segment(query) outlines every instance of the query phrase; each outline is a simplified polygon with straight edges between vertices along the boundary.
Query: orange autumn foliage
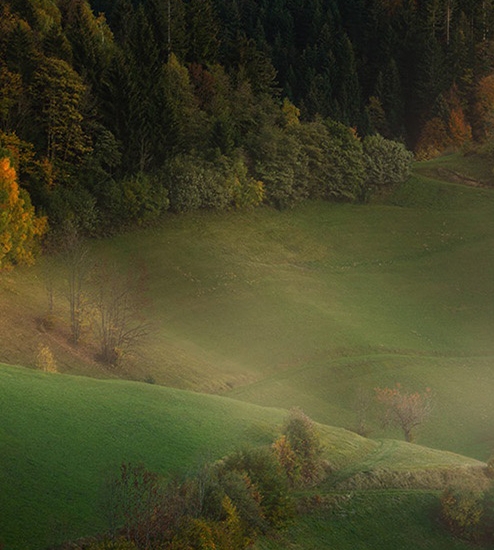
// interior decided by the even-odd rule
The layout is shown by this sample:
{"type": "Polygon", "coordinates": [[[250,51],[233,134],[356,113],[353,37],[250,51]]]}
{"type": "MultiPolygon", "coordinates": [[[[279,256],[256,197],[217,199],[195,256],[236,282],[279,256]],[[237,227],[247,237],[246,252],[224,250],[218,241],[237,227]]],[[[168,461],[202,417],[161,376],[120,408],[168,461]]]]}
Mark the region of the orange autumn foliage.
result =
{"type": "Polygon", "coordinates": [[[426,122],[421,133],[415,149],[417,160],[427,160],[440,155],[445,149],[451,145],[451,140],[448,134],[448,130],[446,125],[440,117],[434,117],[426,122]]]}
{"type": "Polygon", "coordinates": [[[482,139],[490,139],[494,134],[494,74],[491,74],[481,79],[477,86],[476,92],[475,115],[480,134],[482,139]]]}
{"type": "Polygon", "coordinates": [[[451,110],[448,123],[450,139],[454,145],[459,146],[472,139],[472,130],[466,119],[463,109],[459,105],[451,110]]]}
{"type": "Polygon", "coordinates": [[[415,149],[416,155],[419,160],[424,160],[436,157],[448,149],[457,149],[461,147],[472,139],[472,128],[467,119],[458,89],[454,84],[447,93],[442,94],[438,101],[441,106],[442,114],[434,116],[425,122],[421,132],[415,149]]]}
{"type": "Polygon", "coordinates": [[[18,187],[16,170],[11,166],[9,158],[0,158],[0,269],[5,269],[21,263],[28,264],[33,263],[36,249],[40,239],[47,229],[47,217],[36,217],[33,206],[32,207],[28,193],[18,187]]]}

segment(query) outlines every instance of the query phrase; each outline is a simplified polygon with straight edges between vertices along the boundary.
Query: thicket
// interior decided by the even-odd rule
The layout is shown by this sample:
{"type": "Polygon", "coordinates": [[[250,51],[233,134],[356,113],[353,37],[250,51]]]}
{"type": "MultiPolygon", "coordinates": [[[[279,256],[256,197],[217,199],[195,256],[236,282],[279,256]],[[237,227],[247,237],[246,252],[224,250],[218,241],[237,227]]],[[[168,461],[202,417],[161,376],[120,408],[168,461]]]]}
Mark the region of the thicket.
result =
{"type": "MultiPolygon", "coordinates": [[[[194,475],[168,480],[140,465],[123,463],[117,475],[106,484],[105,510],[109,521],[109,531],[99,537],[75,543],[68,543],[69,548],[83,550],[154,550],[184,550],[192,548],[199,550],[240,550],[251,547],[258,536],[281,529],[291,521],[296,513],[295,500],[285,466],[280,460],[280,455],[271,448],[255,448],[237,451],[213,464],[207,464],[194,475]]],[[[309,462],[311,472],[321,470],[321,444],[312,421],[301,412],[296,410],[287,420],[284,430],[292,442],[294,455],[306,473],[309,462]]],[[[314,483],[316,478],[312,474],[302,482],[314,483]]]]}
{"type": "Polygon", "coordinates": [[[486,548],[491,548],[494,543],[494,487],[492,483],[490,488],[483,492],[456,488],[449,488],[444,491],[441,497],[440,518],[447,529],[457,536],[474,542],[486,548]]]}

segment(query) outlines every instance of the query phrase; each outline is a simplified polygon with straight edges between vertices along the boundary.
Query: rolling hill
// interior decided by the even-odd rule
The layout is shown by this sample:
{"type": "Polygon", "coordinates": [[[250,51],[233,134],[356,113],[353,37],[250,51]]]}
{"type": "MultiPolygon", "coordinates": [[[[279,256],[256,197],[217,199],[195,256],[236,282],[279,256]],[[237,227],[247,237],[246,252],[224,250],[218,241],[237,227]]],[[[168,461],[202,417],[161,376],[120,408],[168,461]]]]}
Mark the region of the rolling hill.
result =
{"type": "MultiPolygon", "coordinates": [[[[270,444],[276,437],[287,412],[283,410],[256,406],[227,398],[121,380],[99,380],[78,376],[49,374],[14,366],[0,365],[0,434],[2,467],[0,471],[0,526],[1,540],[7,549],[44,548],[49,544],[96,534],[108,527],[105,505],[105,484],[117,471],[121,462],[144,463],[148,468],[166,475],[193,473],[203,462],[217,459],[237,448],[270,444]]],[[[373,441],[340,428],[319,426],[321,438],[325,446],[325,456],[336,472],[321,491],[348,491],[353,482],[363,486],[357,475],[365,470],[367,479],[381,479],[385,473],[396,480],[415,475],[408,489],[418,487],[422,479],[427,490],[444,487],[449,474],[476,477],[484,467],[484,463],[458,455],[391,440],[373,441]]]]}
{"type": "MultiPolygon", "coordinates": [[[[467,179],[481,177],[458,156],[417,166],[414,178],[369,205],[310,202],[284,212],[263,208],[250,212],[201,212],[167,217],[157,225],[89,244],[94,257],[111,259],[124,269],[137,260],[147,267],[147,287],[143,298],[144,312],[153,329],[129,362],[116,370],[100,365],[90,319],[79,347],[69,344],[63,266],[61,259],[44,257],[34,267],[0,274],[0,361],[34,368],[39,343],[50,346],[58,365],[59,376],[7,365],[0,367],[0,449],[3,466],[0,475],[1,536],[6,544],[30,548],[100,530],[104,522],[98,506],[102,480],[123,460],[141,461],[164,473],[194,469],[200,461],[217,458],[241,445],[267,444],[273,439],[289,407],[299,406],[322,426],[329,459],[340,472],[339,484],[320,489],[329,493],[352,490],[369,511],[367,519],[342,504],[342,518],[355,513],[359,522],[344,524],[334,535],[324,534],[333,511],[320,511],[293,528],[294,548],[320,548],[324,546],[300,546],[318,522],[327,544],[349,540],[356,549],[359,529],[369,529],[393,501],[391,492],[381,498],[372,483],[362,495],[358,487],[386,472],[441,471],[481,468],[494,449],[494,342],[492,335],[494,324],[494,191],[487,187],[467,185],[456,177],[464,168],[467,179]],[[401,438],[400,432],[382,430],[377,411],[370,409],[366,420],[371,439],[362,438],[342,428],[355,429],[357,390],[372,396],[374,388],[399,383],[412,390],[433,389],[435,406],[430,421],[419,430],[418,441],[438,452],[382,438],[401,438]],[[47,314],[46,278],[55,282],[55,310],[50,327],[40,322],[47,314]],[[360,472],[372,472],[364,481],[360,472]]],[[[426,518],[434,501],[434,474],[425,492],[414,496],[407,487],[395,486],[405,517],[426,518]]],[[[452,548],[436,525],[430,525],[431,548],[452,548]]],[[[260,548],[286,548],[273,541],[262,541],[260,548]]],[[[382,521],[382,532],[390,530],[397,517],[382,521]]],[[[417,519],[412,536],[426,520],[417,519]]]]}

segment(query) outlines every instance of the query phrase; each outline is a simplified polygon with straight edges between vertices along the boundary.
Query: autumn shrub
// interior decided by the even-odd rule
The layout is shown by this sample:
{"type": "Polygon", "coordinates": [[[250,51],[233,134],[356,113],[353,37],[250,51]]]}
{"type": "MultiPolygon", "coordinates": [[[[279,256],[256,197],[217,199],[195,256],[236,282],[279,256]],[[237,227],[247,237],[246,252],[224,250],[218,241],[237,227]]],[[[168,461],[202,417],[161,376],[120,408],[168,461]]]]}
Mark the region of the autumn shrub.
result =
{"type": "Polygon", "coordinates": [[[202,517],[184,517],[172,540],[164,548],[168,550],[242,550],[251,546],[252,541],[245,535],[245,531],[241,520],[235,506],[229,497],[225,495],[222,500],[223,517],[218,520],[212,520],[202,517]]]}
{"type": "Polygon", "coordinates": [[[291,411],[283,429],[281,437],[274,443],[273,448],[278,459],[284,470],[291,485],[310,486],[321,480],[325,473],[326,465],[322,458],[323,448],[314,422],[298,408],[291,411]]]}
{"type": "Polygon", "coordinates": [[[477,84],[475,92],[474,118],[476,133],[481,140],[489,140],[494,134],[494,117],[493,113],[494,99],[494,74],[489,74],[481,79],[477,84]]]}
{"type": "Polygon", "coordinates": [[[494,544],[494,486],[492,483],[490,488],[484,492],[482,503],[483,514],[481,521],[481,540],[492,548],[494,544]]]}
{"type": "Polygon", "coordinates": [[[233,470],[220,463],[215,470],[216,486],[210,486],[208,490],[203,512],[206,517],[213,519],[220,519],[224,514],[223,500],[226,495],[235,506],[238,512],[239,517],[243,524],[246,535],[253,537],[260,533],[265,532],[268,526],[261,504],[263,497],[257,486],[252,480],[247,472],[243,471],[233,470]]]}
{"type": "Polygon", "coordinates": [[[397,184],[406,180],[410,173],[413,155],[403,144],[385,138],[377,134],[371,136],[367,136],[363,141],[364,160],[366,176],[366,185],[377,187],[397,184]]]}
{"type": "Polygon", "coordinates": [[[45,344],[40,344],[38,348],[36,359],[36,364],[37,368],[45,372],[55,373],[58,372],[56,361],[51,350],[49,346],[45,344]]]}
{"type": "Polygon", "coordinates": [[[449,488],[442,493],[441,502],[440,515],[443,522],[451,532],[458,536],[473,540],[479,540],[481,531],[481,522],[483,514],[482,503],[482,495],[471,491],[462,491],[449,488]]]}
{"type": "Polygon", "coordinates": [[[248,475],[248,482],[252,490],[258,493],[260,510],[266,526],[276,528],[284,525],[294,514],[294,504],[288,490],[288,484],[282,468],[271,450],[262,448],[246,450],[238,450],[223,460],[223,469],[248,475]]]}
{"type": "Polygon", "coordinates": [[[120,467],[119,475],[108,483],[106,505],[109,519],[112,538],[117,540],[120,535],[140,549],[158,546],[167,541],[169,521],[166,508],[166,486],[163,479],[156,473],[148,470],[141,464],[123,463],[120,467]]]}
{"type": "Polygon", "coordinates": [[[448,132],[447,124],[439,117],[433,117],[424,124],[415,148],[416,159],[420,161],[429,160],[438,157],[445,149],[451,145],[451,141],[448,132]]]}

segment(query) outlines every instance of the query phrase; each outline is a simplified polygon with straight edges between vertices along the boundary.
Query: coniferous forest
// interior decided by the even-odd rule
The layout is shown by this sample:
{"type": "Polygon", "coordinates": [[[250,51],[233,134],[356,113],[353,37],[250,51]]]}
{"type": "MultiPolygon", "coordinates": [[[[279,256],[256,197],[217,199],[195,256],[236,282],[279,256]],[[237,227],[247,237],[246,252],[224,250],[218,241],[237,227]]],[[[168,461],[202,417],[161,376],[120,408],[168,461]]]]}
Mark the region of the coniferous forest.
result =
{"type": "Polygon", "coordinates": [[[406,173],[409,157],[404,147],[425,159],[473,140],[481,142],[492,133],[492,106],[494,102],[494,8],[490,0],[4,0],[0,8],[0,145],[15,169],[26,204],[33,203],[39,216],[46,216],[52,230],[72,220],[85,235],[109,234],[128,224],[145,223],[169,210],[179,212],[202,208],[217,209],[254,206],[262,202],[284,209],[307,197],[337,200],[366,200],[376,179],[367,181],[376,157],[395,159],[398,177],[406,173]]]}

